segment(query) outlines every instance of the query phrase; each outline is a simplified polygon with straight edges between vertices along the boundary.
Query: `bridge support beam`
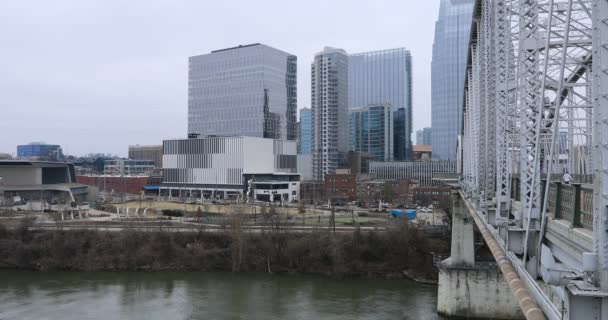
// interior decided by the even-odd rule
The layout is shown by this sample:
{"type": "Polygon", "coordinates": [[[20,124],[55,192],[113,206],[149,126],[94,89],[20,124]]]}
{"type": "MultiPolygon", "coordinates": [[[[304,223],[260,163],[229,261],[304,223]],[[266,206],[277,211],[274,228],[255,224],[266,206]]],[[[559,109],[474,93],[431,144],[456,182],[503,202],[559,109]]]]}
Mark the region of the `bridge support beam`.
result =
{"type": "Polygon", "coordinates": [[[514,296],[511,292],[509,287],[496,265],[489,265],[470,267],[461,267],[443,264],[439,268],[438,304],[437,309],[440,315],[453,318],[480,319],[525,319],[514,296]]]}
{"type": "Polygon", "coordinates": [[[448,317],[474,319],[524,319],[517,302],[496,265],[486,263],[480,264],[475,262],[474,233],[474,219],[470,214],[465,202],[456,189],[451,192],[452,208],[452,225],[451,256],[439,265],[438,313],[448,317]]]}
{"type": "Polygon", "coordinates": [[[457,191],[453,190],[451,194],[452,206],[452,229],[451,250],[451,254],[449,263],[453,265],[464,266],[474,266],[475,262],[474,253],[474,224],[472,219],[468,212],[463,200],[457,191]]]}

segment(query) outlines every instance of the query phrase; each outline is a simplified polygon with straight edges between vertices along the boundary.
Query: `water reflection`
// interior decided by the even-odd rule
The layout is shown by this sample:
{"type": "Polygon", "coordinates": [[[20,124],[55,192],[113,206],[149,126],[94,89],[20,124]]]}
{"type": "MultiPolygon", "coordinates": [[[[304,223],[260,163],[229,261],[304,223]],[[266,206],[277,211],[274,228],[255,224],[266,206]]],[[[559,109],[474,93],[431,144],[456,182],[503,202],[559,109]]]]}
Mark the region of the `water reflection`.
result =
{"type": "Polygon", "coordinates": [[[261,274],[193,273],[36,273],[2,271],[0,275],[0,319],[217,319],[435,319],[436,288],[404,281],[364,280],[360,279],[338,280],[319,277],[299,276],[273,276],[261,274]]]}

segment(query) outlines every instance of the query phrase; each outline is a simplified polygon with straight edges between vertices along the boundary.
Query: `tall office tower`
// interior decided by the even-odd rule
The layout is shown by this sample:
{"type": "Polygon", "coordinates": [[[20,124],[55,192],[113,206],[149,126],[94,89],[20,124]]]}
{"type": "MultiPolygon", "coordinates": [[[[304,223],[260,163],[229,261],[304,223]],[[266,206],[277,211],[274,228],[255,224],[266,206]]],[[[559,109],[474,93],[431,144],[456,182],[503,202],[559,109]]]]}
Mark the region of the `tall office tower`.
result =
{"type": "Polygon", "coordinates": [[[188,125],[188,133],[204,136],[248,136],[289,140],[296,140],[297,84],[296,85],[297,59],[294,55],[258,43],[213,51],[208,54],[190,57],[189,62],[188,125]]]}
{"type": "Polygon", "coordinates": [[[349,126],[350,134],[350,149],[354,151],[366,153],[373,157],[377,161],[389,161],[393,160],[393,146],[393,114],[390,104],[379,104],[377,105],[370,105],[366,107],[350,110],[350,122],[349,126]]]}
{"type": "Polygon", "coordinates": [[[416,144],[419,145],[431,145],[431,138],[432,132],[431,128],[427,127],[426,127],[421,130],[416,131],[416,144]]]}
{"type": "Polygon", "coordinates": [[[299,153],[304,154],[312,154],[312,113],[311,109],[307,108],[302,108],[304,109],[300,109],[300,116],[299,149],[299,153]]]}
{"type": "Polygon", "coordinates": [[[348,150],[348,55],[344,50],[329,47],[325,47],[324,51],[316,54],[311,67],[311,93],[312,127],[313,169],[313,177],[317,180],[324,180],[326,175],[333,174],[345,158],[348,150]]]}
{"type": "Polygon", "coordinates": [[[463,103],[463,97],[467,52],[474,0],[441,0],[439,16],[435,26],[435,35],[433,47],[432,64],[432,142],[433,158],[440,160],[455,160],[457,152],[457,140],[461,130],[463,103]]]}
{"type": "Polygon", "coordinates": [[[407,154],[405,154],[406,150],[402,146],[408,145],[408,141],[412,139],[407,137],[406,130],[406,124],[408,120],[408,114],[405,108],[401,108],[393,112],[393,121],[394,143],[394,159],[397,160],[409,159],[407,154]]]}
{"type": "Polygon", "coordinates": [[[412,132],[412,58],[410,52],[404,48],[391,49],[353,54],[349,56],[349,109],[364,107],[371,104],[390,104],[394,112],[393,118],[395,122],[394,127],[394,159],[399,160],[411,160],[412,150],[411,136],[412,132]]]}

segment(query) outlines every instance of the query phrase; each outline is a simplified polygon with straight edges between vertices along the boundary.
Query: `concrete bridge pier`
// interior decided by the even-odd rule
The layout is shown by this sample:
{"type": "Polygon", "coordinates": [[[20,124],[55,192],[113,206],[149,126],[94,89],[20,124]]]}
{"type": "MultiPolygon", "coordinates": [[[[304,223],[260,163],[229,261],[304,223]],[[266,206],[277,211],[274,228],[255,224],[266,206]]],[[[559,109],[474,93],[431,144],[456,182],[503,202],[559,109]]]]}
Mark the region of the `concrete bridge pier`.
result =
{"type": "Polygon", "coordinates": [[[515,298],[495,263],[476,263],[475,259],[474,236],[474,221],[458,192],[454,190],[451,195],[452,203],[452,225],[451,256],[442,262],[439,267],[439,273],[438,304],[437,309],[438,313],[444,316],[454,318],[479,319],[524,319],[515,298]]]}

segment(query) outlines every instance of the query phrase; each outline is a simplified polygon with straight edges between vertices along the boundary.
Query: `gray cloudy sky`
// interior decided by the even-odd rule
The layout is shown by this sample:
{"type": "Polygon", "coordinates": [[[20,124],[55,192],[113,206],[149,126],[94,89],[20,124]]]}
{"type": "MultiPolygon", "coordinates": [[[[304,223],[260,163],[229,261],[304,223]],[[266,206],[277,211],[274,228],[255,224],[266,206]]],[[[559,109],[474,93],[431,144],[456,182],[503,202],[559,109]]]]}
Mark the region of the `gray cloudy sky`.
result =
{"type": "Polygon", "coordinates": [[[81,155],[92,152],[111,153],[126,156],[128,144],[158,144],[164,138],[184,137],[187,129],[187,57],[234,45],[261,42],[298,56],[298,107],[310,106],[310,64],[314,54],[327,45],[342,48],[351,53],[398,47],[407,47],[413,55],[414,131],[430,124],[430,67],[435,20],[438,14],[439,0],[408,0],[340,1],[318,0],[294,1],[232,1],[190,1],[38,0],[1,0],[0,9],[0,152],[16,153],[16,145],[36,141],[61,144],[67,154],[81,155]]]}

